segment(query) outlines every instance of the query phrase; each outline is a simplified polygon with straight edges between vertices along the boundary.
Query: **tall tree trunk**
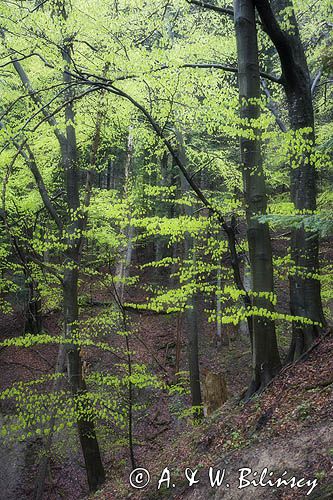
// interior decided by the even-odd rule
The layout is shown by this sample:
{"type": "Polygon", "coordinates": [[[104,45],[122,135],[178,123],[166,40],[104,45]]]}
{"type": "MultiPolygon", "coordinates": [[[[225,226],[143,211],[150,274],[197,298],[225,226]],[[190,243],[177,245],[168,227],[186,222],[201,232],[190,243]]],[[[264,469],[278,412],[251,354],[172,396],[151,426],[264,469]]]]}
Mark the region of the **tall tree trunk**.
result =
{"type": "Polygon", "coordinates": [[[108,163],[107,174],[107,184],[106,188],[107,190],[114,189],[114,163],[112,159],[109,159],[108,163]]]}
{"type": "MultiPolygon", "coordinates": [[[[34,103],[40,107],[47,122],[51,127],[59,142],[64,170],[68,215],[67,228],[67,247],[65,253],[63,286],[64,326],[64,338],[71,339],[75,334],[79,320],[78,311],[78,274],[82,245],[82,230],[84,229],[85,219],[82,213],[78,213],[80,208],[79,189],[79,173],[77,159],[77,148],[74,124],[74,113],[71,101],[73,97],[71,84],[71,77],[68,70],[71,64],[71,46],[70,41],[64,40],[62,55],[65,66],[63,77],[64,84],[68,86],[65,95],[65,99],[68,103],[65,109],[66,133],[62,132],[59,128],[56,120],[50,111],[48,106],[44,104],[39,94],[34,90],[28,77],[20,63],[13,58],[13,65],[22,82],[34,103]]],[[[90,491],[94,491],[106,480],[93,422],[81,417],[77,422],[80,441],[85,462],[89,487],[90,491]]],[[[75,398],[86,391],[86,386],[82,374],[82,365],[79,348],[74,343],[67,348],[68,373],[70,384],[75,398]]],[[[29,165],[33,174],[43,202],[61,232],[64,225],[51,202],[40,173],[29,148],[29,165]]],[[[62,16],[65,20],[67,17],[65,5],[56,4],[51,12],[52,16],[62,16]]],[[[89,196],[91,185],[90,180],[86,187],[85,205],[89,204],[89,196]]],[[[4,36],[3,31],[0,36],[4,36]]]]}
{"type": "MultiPolygon", "coordinates": [[[[271,242],[268,225],[259,223],[257,217],[266,213],[267,202],[265,182],[262,165],[259,132],[251,125],[251,121],[259,119],[260,113],[259,101],[260,95],[260,83],[257,40],[254,4],[252,0],[234,0],[235,27],[237,43],[239,91],[241,107],[241,117],[244,121],[244,134],[240,141],[247,224],[247,233],[253,290],[255,294],[252,305],[257,310],[262,308],[267,311],[272,311],[272,304],[265,298],[260,296],[260,292],[273,292],[273,274],[271,242]]],[[[276,338],[274,321],[264,316],[254,314],[253,319],[253,379],[247,392],[247,397],[264,388],[280,368],[280,361],[276,338]]]]}
{"type": "MultiPolygon", "coordinates": [[[[161,180],[159,185],[163,187],[172,185],[171,173],[170,156],[167,151],[165,151],[160,162],[161,180]]],[[[168,256],[173,253],[171,252],[167,245],[167,238],[162,236],[156,235],[155,240],[155,261],[159,261],[168,256]]],[[[172,217],[171,210],[169,206],[162,202],[157,204],[156,211],[156,215],[160,217],[166,216],[168,217],[172,217]]],[[[157,274],[160,274],[161,270],[157,268],[157,274]]]]}
{"type": "MultiPolygon", "coordinates": [[[[93,421],[89,420],[84,415],[78,417],[77,422],[78,432],[85,463],[89,488],[92,492],[97,490],[103,483],[105,479],[105,475],[101,459],[100,452],[93,421]]],[[[78,317],[78,271],[76,267],[75,269],[67,269],[65,272],[63,285],[64,293],[64,304],[65,334],[66,338],[71,339],[77,335],[78,317]]],[[[80,355],[80,350],[75,343],[67,345],[68,374],[72,392],[75,399],[83,395],[87,389],[83,376],[82,361],[80,355]]],[[[74,255],[67,251],[68,263],[74,264],[72,259],[74,255]]]]}
{"type": "MultiPolygon", "coordinates": [[[[70,339],[77,336],[79,316],[78,305],[78,281],[79,267],[82,247],[81,242],[84,217],[78,213],[80,209],[79,186],[79,177],[76,136],[74,124],[75,117],[72,102],[65,107],[66,131],[66,140],[62,147],[62,157],[65,174],[65,180],[69,220],[67,228],[67,247],[65,253],[65,268],[63,280],[63,295],[65,338],[70,339]]],[[[88,482],[90,491],[95,491],[104,483],[105,475],[93,421],[87,419],[84,415],[78,417],[77,423],[80,442],[85,462],[88,482]]],[[[80,355],[80,348],[74,343],[67,346],[68,375],[71,389],[75,399],[79,398],[87,389],[83,376],[82,361],[80,355]]],[[[69,68],[71,59],[70,55],[71,47],[65,42],[63,50],[63,58],[67,69],[69,68]]],[[[65,70],[64,77],[64,83],[69,85],[71,78],[65,70]]],[[[69,89],[66,98],[69,102],[72,96],[69,89]]]]}
{"type": "MultiPolygon", "coordinates": [[[[312,212],[316,210],[316,173],[312,158],[315,140],[314,127],[314,117],[311,90],[311,80],[304,50],[301,40],[296,19],[291,0],[274,0],[270,3],[266,0],[254,0],[266,31],[270,37],[279,55],[282,69],[282,80],[284,84],[288,105],[289,117],[292,130],[298,133],[301,143],[297,151],[297,144],[292,154],[291,169],[291,196],[296,212],[312,212]],[[289,26],[288,30],[281,27],[279,23],[279,13],[288,9],[288,18],[289,26]]],[[[306,230],[303,224],[300,228],[292,230],[291,243],[291,256],[296,272],[290,276],[290,308],[293,315],[310,319],[313,324],[294,321],[292,339],[287,361],[297,360],[311,345],[320,332],[321,328],[325,323],[321,299],[321,289],[320,282],[317,277],[319,270],[319,240],[317,232],[306,230]]]]}
{"type": "MultiPolygon", "coordinates": [[[[251,272],[250,267],[248,263],[248,259],[249,259],[247,252],[244,259],[244,261],[242,273],[243,285],[244,283],[244,288],[247,292],[252,289],[251,276],[251,272]]],[[[249,326],[247,321],[244,320],[239,323],[238,329],[239,335],[240,337],[244,336],[245,337],[250,336],[251,338],[251,333],[249,329],[249,326]]]]}
{"type": "MultiPolygon", "coordinates": [[[[119,281],[117,283],[117,292],[122,303],[125,287],[125,281],[129,274],[132,259],[133,249],[133,240],[135,233],[135,229],[131,222],[131,212],[128,217],[128,222],[127,227],[124,228],[122,232],[126,240],[126,245],[120,249],[120,257],[117,264],[116,275],[119,281]]],[[[124,166],[124,195],[127,199],[131,188],[130,183],[133,165],[134,148],[133,141],[133,136],[130,128],[128,132],[127,148],[124,166]]]]}
{"type": "MultiPolygon", "coordinates": [[[[131,212],[128,218],[128,224],[123,233],[126,238],[126,246],[121,249],[120,260],[119,260],[116,273],[119,280],[116,284],[116,292],[118,305],[122,313],[123,327],[126,333],[124,338],[126,348],[128,375],[129,379],[128,384],[128,441],[132,471],[136,466],[134,451],[133,428],[133,404],[134,400],[133,385],[131,380],[132,370],[132,360],[130,348],[130,344],[126,313],[123,307],[123,303],[125,290],[125,281],[129,274],[132,260],[133,249],[134,227],[131,223],[131,212]]],[[[124,197],[128,198],[131,186],[130,185],[134,156],[134,148],[133,135],[130,126],[128,133],[126,154],[124,166],[124,197]]]]}
{"type": "MultiPolygon", "coordinates": [[[[187,307],[185,311],[185,325],[187,337],[187,350],[190,379],[190,385],[192,405],[195,409],[194,415],[195,419],[200,419],[202,415],[202,399],[200,379],[199,350],[199,325],[198,316],[199,298],[198,294],[195,290],[188,300],[187,307]]],[[[194,241],[190,234],[186,234],[184,242],[184,257],[187,261],[192,258],[195,267],[196,254],[194,248],[194,241]]],[[[184,165],[186,164],[186,155],[182,136],[180,132],[176,131],[179,150],[179,156],[184,165]]],[[[181,175],[181,183],[182,193],[189,191],[190,187],[186,179],[181,175]]],[[[186,204],[184,211],[187,216],[192,216],[192,208],[186,204]]]]}
{"type": "MultiPolygon", "coordinates": [[[[199,356],[199,325],[198,316],[199,298],[198,293],[194,292],[191,298],[189,298],[188,303],[189,308],[186,309],[185,316],[185,324],[187,335],[187,346],[190,380],[190,385],[192,405],[195,409],[194,416],[197,419],[202,417],[202,399],[200,379],[199,356]]],[[[190,246],[189,244],[185,255],[189,258],[190,254],[190,246]]],[[[192,256],[195,262],[195,253],[192,256]]]]}

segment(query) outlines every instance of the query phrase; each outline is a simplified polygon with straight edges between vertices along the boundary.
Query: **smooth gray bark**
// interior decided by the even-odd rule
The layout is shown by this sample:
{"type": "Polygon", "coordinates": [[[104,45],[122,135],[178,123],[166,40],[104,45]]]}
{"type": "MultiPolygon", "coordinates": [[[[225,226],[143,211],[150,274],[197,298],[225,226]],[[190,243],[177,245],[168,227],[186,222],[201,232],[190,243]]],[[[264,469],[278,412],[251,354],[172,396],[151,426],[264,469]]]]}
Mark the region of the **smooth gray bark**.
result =
{"type": "MultiPolygon", "coordinates": [[[[273,292],[273,274],[271,242],[268,225],[259,223],[257,217],[266,213],[267,203],[265,180],[262,165],[259,131],[252,126],[251,121],[258,120],[260,113],[259,103],[260,93],[260,81],[256,25],[254,4],[252,0],[234,0],[235,26],[237,43],[239,91],[241,110],[241,117],[244,121],[244,134],[240,141],[241,157],[247,224],[247,234],[253,291],[256,294],[263,292],[273,292]],[[254,137],[246,135],[249,131],[254,132],[254,137]]],[[[253,378],[247,393],[247,397],[264,388],[280,368],[280,361],[276,338],[274,321],[261,315],[253,315],[253,378]]],[[[267,299],[261,296],[254,296],[252,302],[254,308],[272,311],[272,305],[267,299]]]]}
{"type": "MultiPolygon", "coordinates": [[[[290,29],[280,27],[280,12],[293,6],[291,0],[254,0],[265,29],[279,54],[282,70],[282,79],[286,93],[291,129],[296,132],[303,131],[303,143],[310,146],[309,150],[299,151],[295,150],[292,155],[291,164],[291,198],[297,211],[316,211],[316,173],[315,166],[311,157],[315,141],[311,81],[305,53],[302,43],[294,11],[290,11],[288,18],[290,29]]],[[[293,324],[293,335],[287,361],[297,360],[311,345],[318,336],[325,321],[322,307],[320,282],[317,278],[319,271],[319,239],[317,231],[309,231],[303,226],[292,230],[291,243],[291,257],[296,269],[295,273],[290,276],[290,307],[292,315],[308,318],[316,324],[308,325],[294,320],[293,324]]]]}

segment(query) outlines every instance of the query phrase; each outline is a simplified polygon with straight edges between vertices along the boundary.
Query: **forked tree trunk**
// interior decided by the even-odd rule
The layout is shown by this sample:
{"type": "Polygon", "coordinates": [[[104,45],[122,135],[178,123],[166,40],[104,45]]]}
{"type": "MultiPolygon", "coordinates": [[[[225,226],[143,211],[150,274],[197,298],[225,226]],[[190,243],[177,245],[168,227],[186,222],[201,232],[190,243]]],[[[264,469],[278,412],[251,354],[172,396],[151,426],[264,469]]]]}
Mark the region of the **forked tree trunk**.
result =
{"type": "MultiPolygon", "coordinates": [[[[58,140],[60,146],[64,173],[68,213],[67,230],[67,247],[65,253],[65,268],[63,280],[64,333],[66,339],[71,339],[77,330],[79,317],[78,312],[78,273],[82,248],[82,230],[84,229],[85,219],[82,213],[78,213],[80,208],[79,189],[79,175],[77,159],[77,148],[74,124],[74,113],[71,101],[73,97],[71,83],[71,77],[68,71],[71,64],[71,43],[65,40],[62,55],[66,70],[63,75],[63,80],[67,90],[64,95],[68,103],[65,109],[66,133],[61,132],[56,120],[38,93],[34,91],[28,77],[20,63],[13,59],[13,65],[21,80],[35,104],[39,106],[58,140]]],[[[83,416],[79,418],[77,422],[80,441],[85,462],[88,481],[90,491],[94,491],[106,480],[93,421],[89,420],[83,416]]],[[[85,382],[82,375],[82,363],[78,346],[74,343],[67,349],[68,367],[68,375],[74,398],[78,397],[86,391],[85,382]]],[[[64,225],[47,195],[44,184],[33,158],[30,152],[30,167],[34,176],[45,206],[61,231],[64,225]]],[[[65,5],[54,5],[53,15],[67,17],[65,5]]],[[[86,193],[85,205],[89,204],[89,193],[91,187],[89,183],[86,193]]]]}
{"type": "MultiPolygon", "coordinates": [[[[254,0],[266,31],[274,44],[279,55],[282,69],[282,79],[286,92],[291,129],[302,136],[299,146],[294,149],[291,160],[291,196],[296,212],[312,212],[316,210],[316,172],[312,157],[315,140],[314,127],[314,119],[311,90],[311,80],[305,54],[291,0],[274,0],[270,3],[266,0],[254,0]],[[283,28],[279,25],[279,21],[288,8],[288,29],[283,28]]],[[[291,257],[294,264],[295,271],[290,277],[290,308],[293,315],[310,319],[314,324],[306,324],[301,322],[294,321],[292,339],[287,361],[297,360],[311,345],[320,332],[325,320],[322,307],[320,282],[317,277],[319,272],[319,240],[317,231],[308,231],[303,224],[300,228],[292,230],[291,245],[291,257]]]]}
{"type": "MultiPolygon", "coordinates": [[[[244,191],[246,207],[247,234],[253,291],[256,295],[262,292],[273,292],[273,274],[271,242],[268,225],[259,223],[257,217],[266,213],[267,202],[265,181],[262,164],[259,132],[251,122],[259,119],[260,115],[259,99],[260,95],[260,83],[257,40],[254,4],[253,0],[234,0],[234,11],[238,58],[238,68],[239,90],[241,109],[241,117],[244,121],[244,132],[240,141],[244,191]]],[[[262,315],[253,315],[253,378],[247,393],[247,397],[264,388],[280,369],[280,359],[277,344],[274,321],[262,315]]],[[[265,298],[261,296],[254,296],[252,302],[253,308],[272,311],[272,304],[265,298]]]]}

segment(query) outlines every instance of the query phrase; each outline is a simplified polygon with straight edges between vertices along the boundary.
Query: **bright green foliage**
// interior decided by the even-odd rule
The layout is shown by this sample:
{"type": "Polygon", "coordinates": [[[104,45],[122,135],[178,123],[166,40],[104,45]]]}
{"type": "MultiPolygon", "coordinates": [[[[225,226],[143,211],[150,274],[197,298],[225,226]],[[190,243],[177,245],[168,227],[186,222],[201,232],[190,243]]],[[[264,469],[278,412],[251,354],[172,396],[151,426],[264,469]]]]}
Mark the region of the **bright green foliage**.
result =
{"type": "MultiPolygon", "coordinates": [[[[125,341],[136,331],[134,325],[124,325],[123,311],[115,306],[115,296],[121,285],[144,296],[144,300],[125,299],[124,305],[144,311],[182,313],[190,306],[189,298],[198,293],[203,302],[207,321],[236,325],[248,317],[257,316],[273,319],[282,324],[296,319],[283,311],[276,294],[259,293],[276,307],[276,312],[242,305],[244,294],[234,284],[227,241],[219,218],[205,208],[192,191],[184,189],[177,169],[164,142],[124,93],[143,106],[160,127],[174,149],[179,150],[178,135],[182,135],[189,172],[213,207],[229,222],[234,216],[238,222],[237,249],[243,271],[247,250],[244,225],[245,206],[238,152],[239,138],[260,132],[263,142],[264,169],[269,191],[269,214],[260,218],[276,231],[287,231],[301,225],[326,237],[332,234],[332,196],[329,183],[332,178],[332,85],[320,86],[315,94],[317,147],[307,141],[307,131],[281,133],[268,106],[267,95],[259,99],[262,114],[247,127],[240,117],[235,74],[215,68],[188,68],[184,64],[218,63],[236,67],[236,47],[232,23],[212,12],[191,7],[185,0],[175,0],[167,5],[159,0],[119,0],[117,4],[104,0],[72,0],[66,21],[52,13],[57,3],[52,0],[39,9],[31,9],[32,2],[2,2],[1,29],[5,30],[1,48],[0,147],[1,151],[0,174],[2,189],[0,258],[1,262],[0,310],[9,314],[13,295],[23,291],[32,283],[41,300],[43,313],[62,311],[61,282],[65,269],[78,267],[80,277],[79,290],[80,321],[74,325],[74,335],[64,341],[61,324],[57,333],[26,334],[2,340],[0,346],[25,348],[46,344],[73,345],[108,357],[110,369],[86,373],[87,392],[72,397],[63,374],[16,385],[2,392],[0,398],[14,400],[16,413],[7,418],[1,432],[6,439],[22,439],[51,432],[50,416],[53,411],[55,420],[52,430],[60,431],[83,417],[125,433],[129,405],[127,391],[130,384],[135,388],[135,412],[141,412],[140,395],[150,390],[166,390],[166,384],[146,366],[135,362],[135,352],[129,350],[133,361],[131,376],[127,370],[125,341]],[[94,182],[89,206],[70,213],[66,207],[60,149],[52,127],[43,116],[42,105],[34,103],[13,68],[10,56],[20,59],[31,85],[57,120],[59,132],[65,132],[63,71],[64,67],[60,48],[66,35],[73,41],[73,83],[76,99],[74,104],[80,175],[80,197],[84,198],[85,175],[90,168],[92,147],[97,121],[102,126],[94,166],[94,182]],[[321,179],[317,213],[296,213],[290,201],[290,171],[308,151],[321,179]],[[27,160],[19,153],[16,144],[29,144],[49,195],[66,224],[60,231],[45,208],[27,160]],[[68,236],[66,223],[87,217],[86,230],[69,235],[73,242],[83,238],[82,260],[77,264],[64,259],[68,236]],[[153,252],[133,265],[129,274],[120,275],[118,269],[130,245],[136,250],[152,248],[153,252]],[[146,271],[169,276],[143,284],[140,278],[146,271]],[[194,241],[190,255],[185,257],[184,244],[189,239],[194,241]],[[62,380],[61,389],[52,392],[51,385],[58,376],[62,380]],[[122,94],[102,85],[112,83],[122,94]],[[217,310],[216,297],[222,302],[221,312],[217,310]],[[95,308],[96,296],[102,304],[95,308]]],[[[332,30],[312,44],[322,20],[330,17],[329,2],[321,2],[315,13],[310,0],[295,1],[298,15],[304,18],[302,33],[306,42],[312,74],[322,68],[324,81],[332,74],[332,30]]],[[[304,271],[296,268],[283,241],[284,250],[274,257],[276,279],[287,283],[289,276],[304,271]]],[[[279,75],[280,69],[269,55],[267,36],[259,31],[262,70],[279,75]]],[[[332,268],[324,265],[320,277],[325,302],[332,300],[332,268]]],[[[281,88],[270,82],[269,87],[282,119],[288,122],[281,88]]],[[[181,371],[177,384],[168,388],[171,394],[186,395],[188,373],[181,371]]],[[[290,11],[284,11],[284,23],[287,28],[290,11]]],[[[308,318],[295,318],[306,325],[308,318]]],[[[250,288],[248,297],[255,297],[250,288]]]]}

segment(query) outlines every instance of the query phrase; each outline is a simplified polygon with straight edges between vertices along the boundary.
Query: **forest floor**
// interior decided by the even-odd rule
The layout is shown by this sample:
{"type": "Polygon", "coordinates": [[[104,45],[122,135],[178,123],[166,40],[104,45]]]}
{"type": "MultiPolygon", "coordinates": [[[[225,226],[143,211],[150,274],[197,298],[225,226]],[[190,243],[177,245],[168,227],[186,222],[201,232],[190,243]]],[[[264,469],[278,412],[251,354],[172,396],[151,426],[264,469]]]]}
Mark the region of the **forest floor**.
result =
{"type": "MultiPolygon", "coordinates": [[[[148,390],[141,395],[141,403],[148,399],[148,406],[139,416],[135,424],[135,452],[137,461],[141,463],[145,457],[154,457],[156,453],[170,441],[192,427],[187,418],[179,418],[179,413],[189,405],[189,396],[169,396],[166,390],[157,392],[148,390]]],[[[174,380],[175,364],[175,349],[178,318],[174,315],[140,314],[129,312],[135,333],[130,339],[131,350],[135,351],[134,362],[147,364],[154,373],[167,382],[174,380]]],[[[228,337],[220,348],[216,347],[214,325],[209,325],[202,317],[201,348],[202,353],[200,365],[203,371],[207,368],[224,372],[229,383],[229,390],[236,394],[245,388],[249,376],[251,364],[250,347],[248,338],[237,335],[231,329],[228,337]]],[[[79,500],[86,496],[87,488],[82,457],[77,445],[75,430],[63,431],[62,436],[55,439],[44,498],[48,500],[62,499],[79,500]]],[[[41,440],[32,438],[29,442],[0,445],[0,499],[7,500],[28,499],[32,498],[37,466],[43,448],[41,440]]],[[[18,381],[28,381],[54,371],[57,355],[58,346],[46,345],[27,349],[13,347],[0,349],[0,391],[5,389],[18,381]]],[[[109,441],[110,433],[100,437],[106,468],[112,470],[111,475],[121,487],[124,476],[128,476],[129,470],[124,464],[128,464],[128,448],[122,444],[117,444],[117,436],[113,438],[113,446],[109,441]]],[[[84,357],[88,370],[107,370],[120,361],[111,353],[98,351],[94,349],[84,349],[84,357]]],[[[22,314],[18,311],[11,316],[0,315],[0,339],[14,337],[22,334],[24,323],[22,314]]],[[[60,312],[51,312],[44,319],[44,327],[47,332],[57,334],[60,330],[60,312]]],[[[186,370],[186,347],[184,333],[181,328],[182,344],[180,370],[186,370]]],[[[8,415],[13,411],[10,402],[0,401],[0,415],[8,415]]],[[[112,345],[120,350],[125,346],[123,336],[112,335],[112,345]]],[[[97,315],[103,308],[86,306],[82,313],[86,316],[97,315]]],[[[93,296],[97,302],[109,301],[110,297],[98,295],[93,296]]],[[[140,301],[140,292],[127,299],[140,301]]],[[[109,498],[119,498],[119,491],[109,498]]]]}
{"type": "Polygon", "coordinates": [[[185,426],[180,433],[174,432],[172,437],[154,452],[147,452],[139,464],[149,470],[151,478],[150,486],[140,492],[129,485],[128,476],[123,476],[122,489],[116,488],[114,474],[110,470],[110,481],[100,494],[95,495],[100,500],[108,500],[120,498],[147,499],[167,498],[176,500],[185,499],[221,498],[234,499],[276,498],[283,499],[306,498],[306,488],[299,489],[249,488],[242,490],[237,490],[237,476],[239,467],[248,467],[260,473],[265,467],[274,472],[275,479],[286,470],[289,477],[304,478],[317,478],[318,484],[310,498],[332,498],[333,494],[332,460],[333,456],[332,422],[333,410],[332,388],[333,380],[333,339],[331,335],[326,338],[308,355],[307,359],[284,370],[265,391],[261,396],[244,405],[240,403],[237,398],[232,398],[202,424],[195,427],[185,426]],[[226,470],[226,474],[231,487],[215,489],[210,487],[208,480],[208,471],[210,466],[226,470]],[[158,481],[165,466],[169,468],[176,487],[168,490],[157,490],[158,481]],[[183,474],[187,467],[199,470],[197,477],[201,481],[190,488],[183,474]],[[332,488],[327,496],[316,496],[317,492],[328,485],[332,488]]]}
{"type": "MultiPolygon", "coordinates": [[[[130,470],[124,465],[128,452],[122,448],[116,454],[103,442],[105,461],[107,465],[108,481],[102,493],[95,495],[100,500],[116,500],[124,498],[153,499],[163,497],[163,491],[157,492],[158,479],[164,467],[169,467],[176,486],[175,490],[164,492],[164,498],[179,499],[223,498],[237,499],[242,498],[279,498],[284,499],[305,498],[305,491],[247,488],[245,493],[233,488],[216,490],[211,488],[206,479],[208,467],[225,468],[231,485],[236,484],[236,474],[240,466],[260,471],[265,467],[275,471],[286,470],[297,477],[317,478],[321,487],[328,484],[332,478],[332,451],[333,445],[331,427],[333,411],[332,390],[333,356],[333,338],[329,335],[309,355],[307,359],[289,368],[275,380],[262,396],[245,405],[240,404],[237,397],[233,397],[199,426],[194,426],[185,419],[175,419],[167,393],[154,398],[145,419],[137,424],[135,430],[137,444],[135,451],[138,465],[148,468],[152,478],[151,487],[141,492],[130,487],[128,480],[130,470]],[[185,467],[199,468],[200,484],[189,489],[184,480],[185,467]]],[[[0,498],[8,500],[31,498],[36,462],[40,448],[34,441],[24,444],[16,444],[8,449],[0,448],[0,498]]],[[[67,443],[67,455],[62,448],[52,461],[44,499],[82,499],[87,495],[82,460],[72,435],[67,443]]],[[[217,365],[222,359],[229,388],[235,389],[236,395],[245,387],[250,368],[250,360],[246,344],[238,339],[231,341],[231,348],[224,346],[218,351],[207,332],[204,364],[213,352],[217,365]],[[243,343],[243,356],[238,355],[243,343]]],[[[11,352],[9,365],[1,352],[1,381],[6,385],[16,379],[27,379],[43,370],[49,371],[48,363],[55,359],[56,349],[49,346],[37,349],[37,355],[27,350],[17,352],[17,358],[11,352]]],[[[156,363],[151,357],[163,338],[169,338],[175,333],[169,319],[160,316],[136,315],[140,326],[139,330],[148,348],[142,346],[141,358],[147,362],[156,363]]],[[[158,360],[164,364],[165,349],[158,360]]],[[[94,362],[92,354],[89,362],[94,362]]],[[[332,498],[327,496],[313,498],[332,498]]]]}
{"type": "MultiPolygon", "coordinates": [[[[200,333],[201,370],[222,371],[225,375],[230,397],[224,405],[201,424],[195,426],[181,413],[189,403],[188,396],[169,395],[167,391],[146,390],[139,401],[148,404],[136,418],[134,428],[136,465],[147,468],[151,476],[151,484],[140,492],[129,485],[129,456],[123,433],[115,436],[113,429],[107,429],[99,435],[107,477],[104,489],[94,496],[100,500],[143,499],[179,499],[224,498],[237,499],[274,498],[281,499],[308,498],[304,489],[249,488],[238,491],[236,484],[239,467],[249,467],[259,472],[265,467],[281,473],[285,470],[296,477],[317,478],[319,485],[314,490],[313,495],[332,481],[332,460],[333,444],[331,428],[333,411],[332,390],[333,356],[333,337],[327,336],[300,362],[285,369],[261,395],[245,405],[239,402],[239,396],[246,387],[251,374],[251,357],[248,337],[241,335],[231,328],[223,330],[225,339],[221,347],[216,346],[215,326],[206,322],[205,313],[201,310],[200,333]],[[225,469],[231,488],[212,489],[208,483],[207,472],[210,466],[225,469]],[[158,479],[165,466],[169,468],[176,487],[166,490],[157,490],[158,479]],[[199,470],[200,483],[189,488],[183,474],[187,467],[199,470]]],[[[179,318],[175,315],[140,314],[130,312],[130,317],[136,333],[130,337],[131,349],[135,351],[135,362],[146,363],[155,374],[166,381],[174,380],[175,364],[175,346],[179,318]]],[[[44,500],[82,500],[88,495],[82,456],[78,447],[75,429],[70,429],[57,436],[54,442],[44,500]]],[[[32,439],[26,443],[0,444],[0,500],[31,499],[38,463],[43,446],[41,440],[32,439]]],[[[0,349],[0,391],[19,380],[27,381],[53,371],[57,355],[57,347],[49,345],[26,349],[12,347],[0,349]]],[[[110,353],[85,348],[84,355],[88,370],[109,370],[120,361],[110,353]]],[[[13,316],[0,316],[0,339],[21,335],[23,330],[23,316],[18,310],[13,316]]],[[[46,314],[44,325],[48,333],[60,333],[60,311],[46,314]]],[[[278,331],[282,355],[286,351],[289,341],[289,332],[281,324],[278,331]]],[[[277,282],[276,286],[281,303],[288,309],[286,287],[277,282]]],[[[186,370],[186,350],[185,335],[183,331],[180,370],[186,370]]],[[[0,419],[12,411],[10,404],[0,401],[0,419]]],[[[111,344],[124,350],[124,338],[115,334],[111,344]]],[[[90,316],[99,312],[101,307],[85,306],[83,315],[90,316]]],[[[138,289],[129,300],[144,301],[144,293],[138,289]]],[[[141,276],[142,282],[161,281],[161,276],[150,276],[141,276]]],[[[111,298],[95,295],[94,300],[103,301],[111,298]]],[[[332,498],[332,490],[327,496],[312,496],[311,498],[332,498]]]]}

